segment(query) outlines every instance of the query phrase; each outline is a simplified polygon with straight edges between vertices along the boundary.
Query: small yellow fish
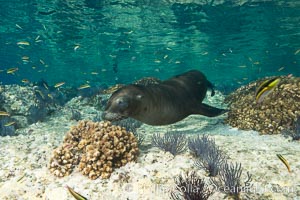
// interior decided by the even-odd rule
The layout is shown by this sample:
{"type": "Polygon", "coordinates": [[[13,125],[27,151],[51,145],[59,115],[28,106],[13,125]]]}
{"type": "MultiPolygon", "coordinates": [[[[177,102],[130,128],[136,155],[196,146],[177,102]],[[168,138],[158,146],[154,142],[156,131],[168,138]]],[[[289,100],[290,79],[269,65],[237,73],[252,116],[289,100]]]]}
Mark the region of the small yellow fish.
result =
{"type": "Polygon", "coordinates": [[[45,62],[41,59],[39,60],[42,65],[45,65],[45,62]]]}
{"type": "Polygon", "coordinates": [[[56,88],[60,87],[66,83],[64,82],[60,82],[54,85],[55,89],[56,88]]]}
{"type": "Polygon", "coordinates": [[[255,95],[256,101],[257,103],[261,103],[264,99],[264,98],[270,94],[279,83],[280,82],[280,78],[276,77],[265,81],[261,84],[259,86],[257,90],[255,95]]]}
{"type": "Polygon", "coordinates": [[[10,116],[10,114],[5,111],[0,111],[0,116],[10,116]]]}
{"type": "Polygon", "coordinates": [[[291,169],[289,164],[285,158],[280,154],[277,154],[277,156],[284,164],[287,168],[289,173],[291,173],[291,169]]]}
{"type": "Polygon", "coordinates": [[[77,200],[87,200],[87,198],[76,192],[71,188],[68,186],[66,186],[66,187],[73,197],[77,200]]]}
{"type": "Polygon", "coordinates": [[[14,121],[7,123],[3,126],[7,126],[5,127],[10,126],[16,123],[15,122],[15,121],[14,121]]]}
{"type": "Polygon", "coordinates": [[[76,51],[80,46],[81,45],[77,45],[74,47],[74,51],[76,51]]]}
{"type": "Polygon", "coordinates": [[[241,68],[246,68],[248,66],[244,65],[241,65],[237,67],[241,68]]]}
{"type": "Polygon", "coordinates": [[[283,67],[282,67],[277,70],[280,71],[281,71],[285,68],[283,67]]]}
{"type": "Polygon", "coordinates": [[[18,45],[24,45],[29,46],[31,44],[29,42],[25,41],[21,41],[16,44],[18,45]]]}
{"type": "Polygon", "coordinates": [[[50,94],[46,95],[53,100],[53,96],[50,94]]]}
{"type": "Polygon", "coordinates": [[[78,89],[79,90],[87,88],[88,88],[92,87],[88,84],[83,84],[85,85],[81,85],[78,89]]]}
{"type": "Polygon", "coordinates": [[[92,75],[98,75],[98,72],[91,72],[92,75]]]}
{"type": "Polygon", "coordinates": [[[297,55],[300,51],[300,49],[299,49],[295,51],[294,55],[297,55]]]}
{"type": "Polygon", "coordinates": [[[252,64],[256,65],[259,65],[260,63],[261,62],[257,61],[252,64]]]}
{"type": "Polygon", "coordinates": [[[153,61],[156,63],[161,63],[161,61],[157,59],[153,61]]]}
{"type": "Polygon", "coordinates": [[[209,52],[205,52],[201,53],[201,55],[207,55],[208,53],[209,52]]]}
{"type": "Polygon", "coordinates": [[[29,57],[28,56],[24,56],[23,55],[22,60],[29,60],[29,57]]]}
{"type": "Polygon", "coordinates": [[[8,75],[9,74],[12,74],[20,69],[16,68],[18,67],[14,68],[11,68],[7,70],[8,75]]]}
{"type": "Polygon", "coordinates": [[[39,34],[35,39],[35,40],[39,40],[40,36],[39,34]]]}
{"type": "Polygon", "coordinates": [[[168,55],[166,55],[162,58],[167,59],[168,57],[168,55]]]}
{"type": "Polygon", "coordinates": [[[22,29],[24,29],[20,26],[21,25],[15,24],[17,28],[22,29]]]}
{"type": "Polygon", "coordinates": [[[177,61],[179,60],[175,61],[175,64],[180,64],[181,62],[182,61],[177,61]]]}
{"type": "Polygon", "coordinates": [[[23,83],[27,83],[31,82],[27,79],[22,79],[21,83],[22,82],[23,83]]]}
{"type": "Polygon", "coordinates": [[[130,34],[134,32],[132,30],[128,32],[124,32],[124,34],[130,34]]]}

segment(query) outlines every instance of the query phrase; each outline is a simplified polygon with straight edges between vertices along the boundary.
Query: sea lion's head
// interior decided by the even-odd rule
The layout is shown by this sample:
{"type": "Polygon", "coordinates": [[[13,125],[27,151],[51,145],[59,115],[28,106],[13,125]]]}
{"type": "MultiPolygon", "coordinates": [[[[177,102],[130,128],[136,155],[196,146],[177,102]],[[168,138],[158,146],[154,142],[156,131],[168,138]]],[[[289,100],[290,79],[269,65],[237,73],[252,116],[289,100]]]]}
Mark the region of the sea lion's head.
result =
{"type": "Polygon", "coordinates": [[[129,85],[121,88],[113,93],[107,103],[106,108],[105,106],[105,111],[102,116],[102,119],[111,121],[115,121],[123,119],[129,117],[133,116],[137,111],[141,100],[143,96],[137,85],[129,85]]]}

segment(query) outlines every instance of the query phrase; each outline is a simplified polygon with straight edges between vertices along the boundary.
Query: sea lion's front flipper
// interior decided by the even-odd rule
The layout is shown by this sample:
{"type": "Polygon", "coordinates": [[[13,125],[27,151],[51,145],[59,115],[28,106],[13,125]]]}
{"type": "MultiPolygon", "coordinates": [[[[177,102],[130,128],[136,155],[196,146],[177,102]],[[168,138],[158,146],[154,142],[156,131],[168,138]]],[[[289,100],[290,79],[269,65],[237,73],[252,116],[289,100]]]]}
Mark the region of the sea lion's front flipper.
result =
{"type": "Polygon", "coordinates": [[[199,114],[209,117],[214,117],[225,113],[226,112],[228,111],[224,109],[220,109],[215,107],[210,106],[206,104],[201,103],[198,107],[197,106],[195,111],[194,109],[194,114],[199,114]]]}

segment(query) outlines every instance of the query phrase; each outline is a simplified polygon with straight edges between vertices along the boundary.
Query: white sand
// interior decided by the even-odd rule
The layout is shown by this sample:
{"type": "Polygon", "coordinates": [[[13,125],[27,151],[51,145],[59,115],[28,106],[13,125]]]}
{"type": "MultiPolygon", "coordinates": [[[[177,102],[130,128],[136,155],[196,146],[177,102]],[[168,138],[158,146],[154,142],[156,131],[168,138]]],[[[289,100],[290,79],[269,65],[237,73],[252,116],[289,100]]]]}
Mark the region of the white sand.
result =
{"type": "MultiPolygon", "coordinates": [[[[228,156],[230,161],[242,163],[244,176],[248,170],[252,174],[253,182],[252,192],[247,199],[276,199],[281,200],[300,199],[300,142],[292,142],[280,135],[266,135],[262,136],[252,131],[240,131],[221,124],[222,117],[210,119],[200,116],[192,116],[174,125],[158,127],[144,125],[138,130],[146,135],[137,163],[131,163],[114,171],[110,179],[105,180],[99,179],[91,180],[81,174],[77,169],[69,176],[62,178],[57,178],[50,173],[47,167],[53,149],[60,145],[65,134],[71,125],[75,125],[78,122],[67,120],[67,110],[63,110],[45,122],[34,124],[21,131],[25,132],[32,131],[32,133],[11,137],[0,137],[0,199],[18,200],[27,199],[67,200],[72,198],[65,186],[69,186],[89,199],[117,200],[156,199],[169,199],[170,190],[174,185],[174,177],[183,172],[195,169],[192,155],[188,152],[175,156],[150,146],[150,137],[155,133],[164,133],[171,130],[184,131],[188,136],[200,134],[209,134],[228,156]],[[286,168],[276,155],[278,153],[283,155],[291,165],[292,173],[288,172],[286,168]]],[[[210,199],[221,199],[225,196],[217,191],[210,199]]],[[[87,113],[93,113],[93,107],[82,107],[82,110],[88,110],[87,113]]],[[[205,179],[206,172],[202,169],[197,172],[205,179]]],[[[88,117],[88,114],[82,116],[88,117]]]]}

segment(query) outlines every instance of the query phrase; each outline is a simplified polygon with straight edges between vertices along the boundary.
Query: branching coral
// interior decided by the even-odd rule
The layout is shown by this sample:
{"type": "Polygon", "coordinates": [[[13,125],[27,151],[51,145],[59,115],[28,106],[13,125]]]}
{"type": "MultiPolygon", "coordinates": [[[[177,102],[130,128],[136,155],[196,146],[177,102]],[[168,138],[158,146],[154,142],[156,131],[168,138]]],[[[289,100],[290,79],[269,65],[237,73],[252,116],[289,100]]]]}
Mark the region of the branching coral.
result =
{"type": "Polygon", "coordinates": [[[117,125],[123,127],[125,127],[127,131],[132,132],[135,136],[137,140],[139,146],[144,141],[145,137],[146,136],[142,134],[137,131],[137,130],[143,123],[132,118],[128,118],[118,121],[112,122],[112,124],[117,125]]]}
{"type": "Polygon", "coordinates": [[[225,163],[221,169],[219,177],[213,178],[211,178],[211,181],[214,185],[214,187],[236,200],[240,200],[240,193],[249,191],[250,187],[250,183],[252,179],[248,171],[247,174],[247,178],[242,186],[242,182],[241,178],[242,172],[242,168],[240,163],[232,164],[225,163]]]}
{"type": "Polygon", "coordinates": [[[175,182],[176,186],[174,191],[171,191],[171,198],[175,200],[185,199],[186,200],[206,200],[213,194],[213,190],[209,188],[209,187],[205,182],[205,181],[198,176],[197,175],[195,171],[191,171],[193,172],[189,172],[184,176],[180,175],[175,178],[175,182]]]}
{"type": "Polygon", "coordinates": [[[207,170],[209,174],[209,176],[216,176],[219,172],[226,159],[225,158],[224,154],[215,143],[215,141],[204,134],[202,137],[199,136],[193,139],[189,139],[188,144],[190,150],[198,157],[195,163],[196,166],[207,170]]]}
{"type": "Polygon", "coordinates": [[[110,177],[113,169],[123,166],[127,163],[136,160],[138,153],[137,141],[132,133],[127,131],[119,126],[111,125],[111,122],[102,122],[80,121],[78,125],[71,128],[71,130],[67,133],[62,146],[55,150],[50,162],[50,171],[55,175],[61,177],[69,174],[75,166],[79,163],[79,170],[85,175],[92,179],[95,179],[99,177],[106,178],[110,177]]]}
{"type": "Polygon", "coordinates": [[[187,143],[185,135],[181,133],[177,132],[168,132],[162,136],[159,134],[154,134],[152,137],[152,145],[161,149],[165,151],[167,151],[174,155],[178,154],[182,152],[186,149],[186,143],[187,143]]]}

